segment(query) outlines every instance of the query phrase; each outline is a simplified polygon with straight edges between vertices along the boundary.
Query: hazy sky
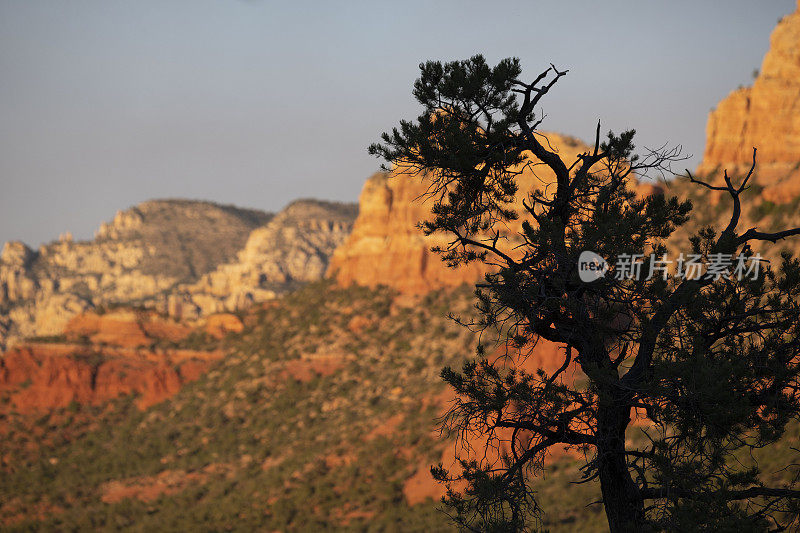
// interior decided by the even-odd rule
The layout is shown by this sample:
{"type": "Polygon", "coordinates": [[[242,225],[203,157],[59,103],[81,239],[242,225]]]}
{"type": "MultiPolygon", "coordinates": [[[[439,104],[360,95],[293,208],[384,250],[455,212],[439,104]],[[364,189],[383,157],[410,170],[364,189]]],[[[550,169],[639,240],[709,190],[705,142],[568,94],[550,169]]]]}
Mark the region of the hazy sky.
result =
{"type": "Polygon", "coordinates": [[[0,242],[20,238],[34,247],[66,230],[83,239],[117,211],[147,199],[170,197],[198,198],[274,211],[300,196],[355,202],[365,179],[379,164],[366,153],[366,146],[402,118],[414,118],[419,110],[410,93],[421,60],[462,59],[481,52],[491,61],[518,55],[531,78],[551,62],[571,72],[543,102],[548,118],[542,127],[590,139],[598,117],[606,129],[637,128],[641,145],[682,144],[696,165],[702,152],[707,111],[739,84],[750,84],[752,71],[759,67],[777,19],[795,9],[795,0],[546,1],[510,2],[461,1],[327,2],[236,0],[147,1],[143,0],[0,0],[0,242]]]}

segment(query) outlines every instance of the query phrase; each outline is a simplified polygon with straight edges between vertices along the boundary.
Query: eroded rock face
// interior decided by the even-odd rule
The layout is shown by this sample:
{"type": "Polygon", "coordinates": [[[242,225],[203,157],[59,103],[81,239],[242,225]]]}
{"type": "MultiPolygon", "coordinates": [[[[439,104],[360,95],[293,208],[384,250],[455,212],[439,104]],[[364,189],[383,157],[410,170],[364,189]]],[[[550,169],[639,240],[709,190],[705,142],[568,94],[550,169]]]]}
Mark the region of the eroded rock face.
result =
{"type": "Polygon", "coordinates": [[[28,337],[58,335],[74,315],[97,306],[121,303],[145,304],[154,297],[182,283],[195,281],[221,263],[231,259],[244,244],[251,231],[269,221],[272,216],[262,212],[189,200],[155,200],[118,212],[113,221],[101,225],[94,240],[77,242],[66,236],[43,246],[36,252],[19,242],[6,243],[0,256],[0,349],[28,337]]]}
{"type": "Polygon", "coordinates": [[[430,202],[418,198],[426,189],[425,183],[403,176],[397,177],[380,173],[369,178],[360,195],[359,214],[351,234],[344,245],[335,251],[331,260],[330,273],[343,285],[356,284],[368,286],[387,285],[408,293],[422,293],[437,287],[456,286],[464,282],[476,280],[481,274],[481,270],[475,265],[454,270],[446,269],[439,258],[429,250],[437,241],[435,237],[425,238],[415,224],[430,215],[430,202]]]}
{"type": "MultiPolygon", "coordinates": [[[[343,285],[358,284],[367,286],[388,285],[405,293],[418,294],[434,289],[474,282],[482,278],[486,268],[476,262],[456,269],[448,268],[430,248],[436,245],[445,245],[448,240],[446,235],[424,236],[416,224],[430,217],[431,199],[423,197],[429,184],[422,179],[394,173],[390,174],[379,173],[369,178],[362,191],[359,202],[359,214],[350,237],[333,255],[329,274],[343,285]]],[[[517,179],[519,190],[513,209],[522,211],[522,200],[537,187],[542,190],[556,179],[549,169],[540,164],[535,169],[527,168],[517,179]]],[[[577,155],[590,149],[578,139],[557,134],[547,134],[550,143],[566,161],[572,161],[577,155]]],[[[513,236],[521,231],[521,218],[508,224],[509,235],[513,236]]],[[[655,193],[658,188],[652,187],[643,194],[655,193]]]]}
{"type": "Polygon", "coordinates": [[[28,268],[37,255],[22,242],[12,241],[5,244],[0,255],[0,305],[6,302],[32,298],[37,288],[34,280],[29,276],[28,268]]]}
{"type": "Polygon", "coordinates": [[[143,409],[160,402],[176,393],[184,383],[196,380],[220,354],[211,355],[200,352],[176,362],[167,354],[157,354],[163,356],[161,361],[151,360],[156,354],[148,358],[145,354],[128,355],[108,354],[97,360],[93,359],[94,354],[79,346],[71,347],[66,354],[47,345],[19,346],[6,353],[0,361],[0,392],[6,389],[9,393],[10,404],[16,412],[31,413],[69,406],[73,402],[98,405],[125,394],[137,394],[137,406],[143,409]]]}
{"type": "Polygon", "coordinates": [[[179,318],[192,320],[214,313],[239,309],[252,303],[270,299],[300,282],[321,279],[328,265],[328,258],[349,233],[356,215],[356,205],[312,201],[297,201],[277,215],[205,202],[184,200],[159,200],[147,202],[117,214],[112,222],[102,224],[93,241],[76,242],[65,237],[43,246],[36,253],[20,242],[8,242],[0,255],[0,350],[29,337],[58,335],[76,314],[101,306],[134,305],[155,308],[179,318]]]}
{"type": "Polygon", "coordinates": [[[99,314],[92,312],[83,313],[71,319],[64,330],[64,336],[66,340],[74,342],[84,341],[95,345],[108,345],[126,348],[148,347],[159,340],[174,342],[182,341],[191,333],[192,329],[173,320],[160,316],[152,311],[145,311],[130,309],[117,309],[107,313],[99,314]]]}
{"type": "MultiPolygon", "coordinates": [[[[709,117],[707,127],[707,139],[703,160],[696,172],[701,175],[721,174],[725,168],[731,176],[744,175],[752,164],[752,147],[758,148],[756,182],[764,187],[763,196],[774,203],[786,203],[800,194],[800,4],[797,11],[783,18],[772,33],[769,50],[764,58],[760,72],[752,87],[738,88],[722,101],[709,117]]],[[[721,175],[714,177],[721,181],[721,175]]]]}
{"type": "Polygon", "coordinates": [[[229,333],[239,333],[244,330],[244,324],[236,315],[229,313],[219,313],[207,317],[203,330],[208,335],[218,340],[223,338],[229,333]]]}

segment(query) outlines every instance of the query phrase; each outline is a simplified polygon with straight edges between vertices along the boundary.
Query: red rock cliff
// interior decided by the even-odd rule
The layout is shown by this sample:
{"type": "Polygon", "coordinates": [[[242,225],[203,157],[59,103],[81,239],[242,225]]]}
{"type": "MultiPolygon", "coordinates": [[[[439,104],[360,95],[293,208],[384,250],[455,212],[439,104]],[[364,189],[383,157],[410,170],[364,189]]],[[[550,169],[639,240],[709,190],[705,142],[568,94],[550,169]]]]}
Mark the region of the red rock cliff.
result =
{"type": "MultiPolygon", "coordinates": [[[[68,324],[61,342],[27,342],[0,356],[0,404],[21,413],[34,413],[67,406],[72,402],[98,405],[122,395],[136,394],[139,408],[146,408],[175,394],[184,384],[200,377],[212,363],[224,355],[219,351],[203,351],[172,348],[157,348],[157,343],[168,344],[186,339],[194,330],[169,319],[162,318],[153,312],[120,309],[103,315],[88,313],[76,316],[68,324]]],[[[236,326],[229,317],[223,326],[213,321],[215,330],[231,331],[236,326]]]]}
{"type": "Polygon", "coordinates": [[[446,269],[438,257],[428,249],[438,240],[432,237],[426,239],[415,225],[428,216],[431,202],[417,199],[425,190],[425,183],[403,176],[395,176],[378,173],[369,178],[360,195],[360,210],[353,231],[346,242],[334,252],[329,270],[341,284],[348,285],[353,283],[369,286],[381,284],[392,286],[404,292],[416,293],[425,292],[435,287],[452,286],[477,279],[481,271],[473,265],[455,270],[446,269]]]}
{"type": "Polygon", "coordinates": [[[776,203],[783,203],[800,194],[800,1],[796,12],[783,18],[772,33],[769,50],[764,58],[760,72],[752,87],[737,89],[724,99],[710,115],[707,124],[707,138],[703,161],[697,170],[697,174],[710,174],[725,168],[731,173],[742,173],[748,170],[752,161],[752,147],[758,148],[756,182],[765,187],[764,194],[765,198],[776,203]]]}
{"type": "MultiPolygon", "coordinates": [[[[448,242],[445,235],[424,236],[416,226],[417,222],[429,218],[431,203],[429,199],[420,198],[426,190],[428,184],[422,179],[405,175],[377,174],[367,180],[360,197],[359,214],[348,240],[335,251],[330,263],[329,274],[343,285],[358,284],[367,286],[388,285],[405,293],[418,294],[434,289],[474,282],[482,277],[485,267],[476,263],[455,270],[447,267],[436,254],[430,251],[431,246],[448,242]]],[[[556,178],[544,164],[526,169],[518,178],[519,190],[515,205],[518,212],[522,207],[522,200],[537,187],[542,190],[556,178]]],[[[575,138],[554,134],[547,134],[550,143],[566,161],[572,162],[578,153],[587,152],[590,148],[575,138]]],[[[510,233],[518,233],[521,228],[521,219],[509,224],[510,233]]],[[[653,186],[641,185],[642,193],[652,192],[653,186]]]]}

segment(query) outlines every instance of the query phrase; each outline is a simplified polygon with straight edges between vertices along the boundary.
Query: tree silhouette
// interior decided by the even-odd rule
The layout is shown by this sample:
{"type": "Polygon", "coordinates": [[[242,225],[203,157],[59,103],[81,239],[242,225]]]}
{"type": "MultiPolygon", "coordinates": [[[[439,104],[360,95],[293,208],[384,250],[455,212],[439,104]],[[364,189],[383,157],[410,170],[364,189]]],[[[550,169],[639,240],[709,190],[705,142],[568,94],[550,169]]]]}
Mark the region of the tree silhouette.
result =
{"type": "Polygon", "coordinates": [[[541,515],[530,480],[543,472],[548,451],[554,446],[575,448],[587,456],[582,480],[598,479],[610,531],[782,530],[797,519],[799,493],[792,486],[766,487],[750,451],[776,442],[800,410],[798,380],[800,369],[800,262],[784,254],[777,269],[761,263],[759,275],[742,276],[709,267],[721,258],[752,266],[757,260],[749,245],[756,241],[773,242],[800,233],[800,228],[771,233],[750,229],[740,232],[741,199],[756,166],[736,185],[725,173],[723,186],[687,176],[694,184],[730,195],[733,207],[729,222],[721,231],[703,227],[685,246],[709,268],[698,276],[627,276],[618,266],[591,282],[580,281],[579,254],[590,249],[606,259],[631,256],[645,273],[667,252],[665,240],[691,216],[692,203],[657,194],[639,200],[630,188],[633,177],[666,170],[681,157],[677,149],[646,150],[635,156],[632,130],[602,139],[598,123],[593,149],[566,162],[537,129],[544,118],[537,105],[566,73],[551,66],[530,82],[520,81],[520,61],[507,58],[491,68],[481,55],[464,61],[423,63],[412,93],[425,109],[416,121],[403,121],[368,150],[394,165],[395,175],[425,175],[433,202],[431,218],[420,225],[425,233],[443,232],[453,237],[449,245],[436,249],[451,267],[476,260],[493,267],[476,289],[479,319],[467,325],[500,334],[504,345],[525,352],[543,338],[563,346],[563,363],[556,371],[528,373],[496,363],[482,352],[459,371],[445,367],[441,377],[456,390],[458,398],[442,421],[447,430],[483,435],[487,448],[505,450],[498,460],[462,458],[460,472],[452,474],[440,466],[431,470],[445,484],[460,478],[467,485],[459,492],[451,487],[445,500],[447,512],[464,530],[511,531],[534,529],[541,515]],[[545,164],[555,176],[555,182],[544,190],[518,191],[516,178],[526,166],[545,164]],[[629,442],[632,419],[638,419],[643,445],[629,442]],[[522,233],[510,236],[506,222],[522,217],[522,233]],[[518,214],[509,203],[519,194],[525,194],[524,211],[518,214]],[[573,383],[563,377],[574,366],[586,377],[573,383]]]}

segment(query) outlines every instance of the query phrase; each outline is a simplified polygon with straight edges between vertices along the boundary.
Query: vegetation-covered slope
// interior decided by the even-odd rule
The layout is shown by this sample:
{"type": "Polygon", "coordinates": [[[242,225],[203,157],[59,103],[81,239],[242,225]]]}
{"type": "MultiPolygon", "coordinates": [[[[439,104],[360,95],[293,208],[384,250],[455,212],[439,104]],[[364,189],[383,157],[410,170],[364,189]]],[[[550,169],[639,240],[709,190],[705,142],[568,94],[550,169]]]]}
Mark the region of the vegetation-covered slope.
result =
{"type": "Polygon", "coordinates": [[[184,529],[281,530],[315,531],[326,528],[411,531],[449,530],[447,518],[435,509],[434,501],[408,506],[406,481],[419,469],[423,480],[428,466],[439,461],[444,444],[434,431],[434,419],[442,409],[444,387],[437,375],[443,364],[457,364],[473,352],[475,336],[444,318],[449,310],[469,312],[471,297],[466,289],[404,302],[387,289],[340,289],[318,282],[245,316],[246,331],[222,341],[231,354],[205,377],[181,390],[176,397],[141,413],[128,398],[104,409],[74,406],[36,420],[13,414],[1,421],[3,474],[0,478],[0,518],[5,527],[26,528],[184,529]]]}
{"type": "MultiPolygon", "coordinates": [[[[319,281],[244,315],[245,330],[220,342],[229,355],[201,379],[183,388],[175,397],[141,412],[130,397],[101,408],[75,405],[35,419],[12,413],[0,419],[0,525],[7,530],[100,530],[365,531],[449,531],[453,529],[432,498],[412,506],[408,499],[419,500],[409,479],[422,480],[423,495],[435,486],[425,482],[429,465],[439,462],[447,445],[435,431],[435,420],[449,397],[437,373],[444,364],[458,365],[473,353],[476,337],[445,318],[447,312],[470,313],[472,297],[467,288],[409,299],[387,289],[339,288],[319,281]]],[[[567,457],[554,460],[546,478],[536,483],[546,515],[544,525],[552,531],[605,531],[602,504],[585,505],[599,497],[595,484],[578,485],[580,459],[567,457]]],[[[795,430],[782,450],[772,450],[767,464],[779,465],[798,438],[795,430]]]]}

